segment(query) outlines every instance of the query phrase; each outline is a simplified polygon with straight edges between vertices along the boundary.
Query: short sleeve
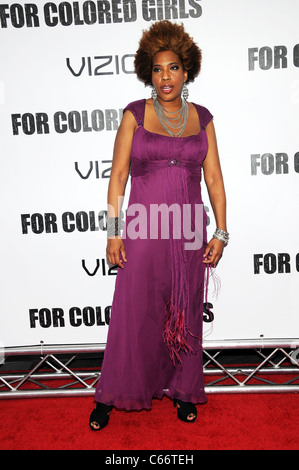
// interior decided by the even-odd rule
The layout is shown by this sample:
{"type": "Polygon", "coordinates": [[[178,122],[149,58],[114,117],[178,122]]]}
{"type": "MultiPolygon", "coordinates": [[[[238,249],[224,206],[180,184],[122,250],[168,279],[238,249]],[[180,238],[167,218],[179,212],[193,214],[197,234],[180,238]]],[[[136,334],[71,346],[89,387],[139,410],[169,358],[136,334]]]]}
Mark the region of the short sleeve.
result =
{"type": "Polygon", "coordinates": [[[143,99],[141,100],[135,101],[130,103],[124,108],[123,113],[123,114],[128,110],[132,113],[138,125],[138,126],[143,125],[144,120],[145,100],[143,99]]]}
{"type": "Polygon", "coordinates": [[[195,104],[196,107],[198,112],[200,123],[201,127],[206,128],[209,123],[213,118],[213,116],[209,110],[205,107],[200,105],[195,104]]]}
{"type": "Polygon", "coordinates": [[[210,111],[206,108],[203,108],[204,110],[202,123],[205,128],[213,118],[213,116],[210,111]]]}

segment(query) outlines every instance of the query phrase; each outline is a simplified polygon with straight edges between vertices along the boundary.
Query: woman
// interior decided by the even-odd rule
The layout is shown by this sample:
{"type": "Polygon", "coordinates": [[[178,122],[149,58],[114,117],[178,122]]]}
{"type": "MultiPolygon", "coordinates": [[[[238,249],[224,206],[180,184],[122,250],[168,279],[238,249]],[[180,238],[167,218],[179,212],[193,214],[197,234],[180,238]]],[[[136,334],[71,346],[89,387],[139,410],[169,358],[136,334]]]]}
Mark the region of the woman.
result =
{"type": "Polygon", "coordinates": [[[150,409],[153,396],[160,399],[164,394],[173,399],[179,419],[193,423],[197,416],[196,403],[206,403],[204,387],[202,356],[202,320],[206,273],[210,266],[216,266],[228,241],[226,222],[226,200],[212,116],[206,108],[186,101],[186,84],[194,80],[201,68],[201,51],[181,26],[164,20],[153,24],[149,30],[143,33],[135,59],[135,68],[138,78],[153,88],[152,98],[132,102],[125,108],[123,118],[116,137],[108,195],[108,233],[107,256],[109,263],[119,265],[113,301],[107,342],[102,369],[95,396],[96,406],[90,417],[91,430],[103,429],[108,422],[112,407],[130,410],[150,409]],[[201,197],[201,167],[203,171],[217,226],[214,237],[207,243],[206,234],[206,215],[201,197]],[[131,172],[131,190],[123,240],[119,235],[118,218],[130,168],[131,172]]]}

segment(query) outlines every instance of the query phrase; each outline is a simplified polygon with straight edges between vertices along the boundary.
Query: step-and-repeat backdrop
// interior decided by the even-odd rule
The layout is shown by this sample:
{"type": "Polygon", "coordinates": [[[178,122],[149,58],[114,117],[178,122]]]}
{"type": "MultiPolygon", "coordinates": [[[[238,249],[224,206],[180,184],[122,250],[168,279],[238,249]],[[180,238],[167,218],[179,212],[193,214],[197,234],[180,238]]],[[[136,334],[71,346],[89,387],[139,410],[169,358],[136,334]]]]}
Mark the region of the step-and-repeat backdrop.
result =
{"type": "MultiPolygon", "coordinates": [[[[0,339],[4,346],[40,344],[105,343],[109,323],[112,297],[117,270],[108,266],[106,259],[106,197],[110,173],[114,139],[122,116],[122,109],[131,101],[150,96],[150,90],[137,80],[133,68],[133,58],[143,29],[147,29],[153,21],[168,19],[182,23],[203,51],[202,73],[189,88],[189,99],[209,108],[214,117],[228,201],[228,227],[231,239],[217,270],[222,285],[218,298],[208,295],[214,316],[213,323],[205,323],[205,340],[271,338],[295,338],[299,336],[298,302],[299,271],[298,215],[299,185],[299,43],[298,28],[299,4],[297,0],[274,1],[269,0],[103,0],[99,1],[7,2],[0,4],[0,130],[1,134],[0,181],[1,202],[0,339]]],[[[215,225],[209,200],[205,191],[209,236],[213,234],[215,225]]]]}

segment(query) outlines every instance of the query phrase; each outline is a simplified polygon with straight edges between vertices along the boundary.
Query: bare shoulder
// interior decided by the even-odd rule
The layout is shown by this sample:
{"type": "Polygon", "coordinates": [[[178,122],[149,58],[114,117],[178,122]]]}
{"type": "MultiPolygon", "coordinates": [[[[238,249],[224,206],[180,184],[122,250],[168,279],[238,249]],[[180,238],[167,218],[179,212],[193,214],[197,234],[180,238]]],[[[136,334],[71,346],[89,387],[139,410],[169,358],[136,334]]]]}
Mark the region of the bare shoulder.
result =
{"type": "Polygon", "coordinates": [[[155,113],[153,101],[153,99],[151,98],[147,99],[146,98],[145,107],[145,114],[151,113],[155,113]]]}

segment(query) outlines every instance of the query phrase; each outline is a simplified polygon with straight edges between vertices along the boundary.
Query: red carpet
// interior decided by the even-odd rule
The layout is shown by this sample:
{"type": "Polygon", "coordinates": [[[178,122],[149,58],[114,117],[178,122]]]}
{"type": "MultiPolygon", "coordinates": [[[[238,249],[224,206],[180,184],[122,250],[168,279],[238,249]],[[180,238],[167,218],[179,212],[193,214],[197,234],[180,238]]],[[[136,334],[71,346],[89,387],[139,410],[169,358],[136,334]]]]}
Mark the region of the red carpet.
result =
{"type": "Polygon", "coordinates": [[[189,424],[178,421],[172,402],[168,399],[154,400],[152,411],[128,412],[113,410],[108,425],[103,431],[93,432],[89,430],[88,419],[93,406],[93,399],[84,397],[35,399],[0,400],[1,421],[0,426],[1,434],[0,449],[5,450],[158,450],[299,450],[299,429],[298,394],[273,394],[243,394],[209,395],[207,404],[198,407],[198,419],[196,423],[189,424]]]}

